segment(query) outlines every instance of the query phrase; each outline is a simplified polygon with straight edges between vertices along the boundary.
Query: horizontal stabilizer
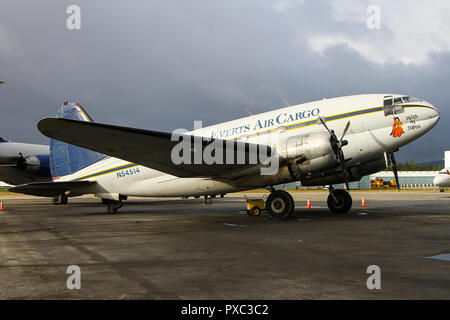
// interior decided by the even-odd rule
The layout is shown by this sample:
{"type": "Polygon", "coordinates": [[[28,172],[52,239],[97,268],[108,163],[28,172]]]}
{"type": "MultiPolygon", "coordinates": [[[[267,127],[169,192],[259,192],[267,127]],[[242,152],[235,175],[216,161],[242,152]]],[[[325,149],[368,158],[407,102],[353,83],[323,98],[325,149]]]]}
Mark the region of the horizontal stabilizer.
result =
{"type": "Polygon", "coordinates": [[[39,196],[46,196],[51,197],[63,194],[69,192],[72,194],[79,195],[89,193],[89,189],[88,191],[87,188],[97,183],[94,181],[79,181],[73,182],[70,181],[66,182],[42,182],[32,183],[16,186],[9,189],[10,192],[20,193],[25,194],[39,196]]]}
{"type": "MultiPolygon", "coordinates": [[[[225,161],[209,164],[199,163],[173,163],[171,156],[172,150],[180,141],[172,141],[172,133],[124,127],[97,123],[54,118],[45,118],[38,123],[38,129],[48,137],[114,157],[180,177],[218,176],[224,174],[250,167],[260,163],[249,161],[256,154],[260,154],[260,149],[264,148],[270,155],[271,147],[233,140],[226,141],[220,139],[202,140],[202,148],[206,148],[210,143],[214,142],[223,150],[237,157],[238,152],[245,161],[225,161]]],[[[179,136],[188,137],[193,140],[203,138],[180,134],[179,136]]],[[[190,159],[194,159],[193,155],[195,146],[188,149],[192,153],[190,159]]]]}

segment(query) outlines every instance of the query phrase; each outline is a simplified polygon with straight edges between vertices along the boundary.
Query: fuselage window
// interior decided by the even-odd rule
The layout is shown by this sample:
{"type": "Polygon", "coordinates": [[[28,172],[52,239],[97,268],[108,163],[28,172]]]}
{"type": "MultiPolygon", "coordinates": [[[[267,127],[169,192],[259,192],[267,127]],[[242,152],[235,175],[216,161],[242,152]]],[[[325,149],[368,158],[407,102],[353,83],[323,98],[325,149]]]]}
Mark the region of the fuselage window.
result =
{"type": "Polygon", "coordinates": [[[385,116],[390,116],[395,114],[399,114],[404,112],[404,108],[403,106],[399,106],[398,104],[402,104],[404,103],[401,97],[395,98],[395,99],[391,97],[385,97],[384,100],[384,112],[385,116]]]}
{"type": "Polygon", "coordinates": [[[389,116],[394,114],[394,109],[391,107],[386,107],[385,106],[384,111],[385,116],[389,116]]]}
{"type": "Polygon", "coordinates": [[[402,104],[403,103],[402,98],[398,97],[400,98],[395,98],[394,101],[395,106],[397,104],[402,104]]]}
{"type": "Polygon", "coordinates": [[[384,101],[384,107],[391,106],[393,105],[393,99],[391,98],[385,98],[384,101]]]}
{"type": "Polygon", "coordinates": [[[404,112],[404,107],[402,106],[396,106],[393,108],[394,114],[399,114],[404,112]]]}
{"type": "Polygon", "coordinates": [[[393,98],[390,96],[386,96],[384,99],[384,112],[385,116],[388,116],[393,115],[393,107],[392,109],[393,102],[393,98]]]}

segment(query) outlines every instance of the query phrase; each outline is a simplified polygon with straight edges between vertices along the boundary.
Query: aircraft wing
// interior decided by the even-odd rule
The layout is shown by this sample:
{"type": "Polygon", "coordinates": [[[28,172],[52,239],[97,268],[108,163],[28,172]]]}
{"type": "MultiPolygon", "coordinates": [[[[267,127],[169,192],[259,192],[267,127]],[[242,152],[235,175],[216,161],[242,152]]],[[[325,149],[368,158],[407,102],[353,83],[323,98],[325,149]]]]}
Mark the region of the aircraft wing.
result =
{"type": "MultiPolygon", "coordinates": [[[[48,137],[124,160],[180,177],[216,177],[257,165],[257,163],[250,163],[250,153],[257,154],[260,147],[267,148],[267,153],[271,152],[270,147],[252,144],[245,142],[214,139],[202,142],[204,148],[214,141],[218,145],[222,146],[225,155],[225,143],[232,143],[234,150],[245,150],[245,162],[239,164],[235,161],[230,164],[190,164],[186,163],[174,164],[171,158],[172,149],[180,141],[171,141],[172,133],[124,127],[98,123],[56,118],[45,118],[38,123],[38,129],[48,137]]],[[[194,149],[190,147],[192,163],[194,159],[194,149]]],[[[185,135],[185,137],[194,137],[185,135]]]]}
{"type": "Polygon", "coordinates": [[[69,192],[73,195],[79,195],[89,193],[88,187],[95,185],[97,183],[94,181],[76,181],[72,182],[70,181],[68,182],[41,182],[25,184],[9,188],[9,191],[17,193],[39,196],[46,196],[50,197],[60,195],[66,192],[69,192]]]}
{"type": "Polygon", "coordinates": [[[0,165],[0,180],[12,185],[18,185],[33,182],[39,182],[52,180],[50,176],[45,176],[37,175],[33,173],[18,169],[16,164],[11,165],[0,165]]]}

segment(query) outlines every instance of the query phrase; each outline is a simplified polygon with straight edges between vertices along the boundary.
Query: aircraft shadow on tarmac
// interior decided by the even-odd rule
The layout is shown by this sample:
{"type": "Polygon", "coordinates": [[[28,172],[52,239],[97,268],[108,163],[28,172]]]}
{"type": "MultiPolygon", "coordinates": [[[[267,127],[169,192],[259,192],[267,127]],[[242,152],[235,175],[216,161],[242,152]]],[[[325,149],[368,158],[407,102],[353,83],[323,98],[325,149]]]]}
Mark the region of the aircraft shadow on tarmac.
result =
{"type": "MultiPolygon", "coordinates": [[[[160,215],[162,214],[171,216],[178,215],[189,215],[194,216],[205,215],[218,217],[220,216],[227,217],[240,218],[244,221],[246,220],[251,223],[263,220],[268,221],[283,221],[287,222],[305,219],[312,220],[338,220],[369,219],[382,218],[386,213],[372,209],[356,208],[351,210],[348,214],[338,215],[331,212],[326,208],[316,208],[310,209],[296,208],[293,214],[286,219],[282,220],[272,218],[264,211],[260,217],[249,217],[245,210],[244,205],[240,206],[234,201],[222,201],[219,203],[230,205],[225,207],[205,205],[196,200],[162,200],[164,201],[138,202],[126,202],[117,214],[111,216],[148,215],[160,215]]],[[[83,203],[82,206],[92,208],[91,210],[84,212],[80,212],[81,215],[92,216],[109,216],[105,212],[105,206],[100,203],[83,203]]]]}

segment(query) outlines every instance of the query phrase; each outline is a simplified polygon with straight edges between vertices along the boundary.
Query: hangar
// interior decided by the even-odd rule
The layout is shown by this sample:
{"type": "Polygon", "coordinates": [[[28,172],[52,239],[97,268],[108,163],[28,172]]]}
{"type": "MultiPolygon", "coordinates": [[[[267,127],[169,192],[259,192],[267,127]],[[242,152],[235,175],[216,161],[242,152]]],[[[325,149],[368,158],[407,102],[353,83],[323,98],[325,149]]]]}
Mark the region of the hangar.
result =
{"type": "MultiPolygon", "coordinates": [[[[433,180],[438,173],[438,171],[398,171],[399,179],[399,183],[402,188],[411,188],[415,189],[432,188],[436,188],[433,182],[433,180]]],[[[350,189],[357,190],[370,190],[370,181],[376,178],[381,178],[386,181],[394,180],[395,179],[394,175],[392,171],[380,171],[380,172],[373,174],[369,176],[365,176],[358,182],[354,182],[350,183],[350,189]]],[[[290,190],[311,189],[312,188],[302,187],[299,182],[295,182],[278,186],[277,188],[281,189],[290,190]]],[[[343,184],[333,185],[337,189],[343,188],[345,186],[343,184]]]]}

